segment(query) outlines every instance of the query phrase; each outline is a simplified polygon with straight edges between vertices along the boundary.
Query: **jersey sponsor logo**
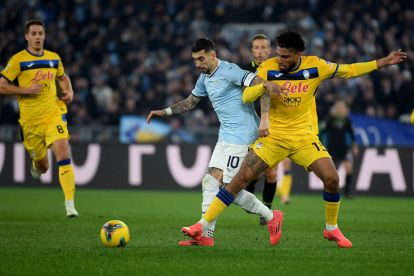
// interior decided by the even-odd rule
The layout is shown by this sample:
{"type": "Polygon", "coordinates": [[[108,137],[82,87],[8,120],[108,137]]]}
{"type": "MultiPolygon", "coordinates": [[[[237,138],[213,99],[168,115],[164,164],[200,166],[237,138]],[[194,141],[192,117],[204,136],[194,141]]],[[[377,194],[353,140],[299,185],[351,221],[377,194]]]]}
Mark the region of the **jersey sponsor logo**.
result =
{"type": "Polygon", "coordinates": [[[283,99],[284,106],[287,107],[298,107],[301,103],[301,97],[287,97],[283,99]]]}
{"type": "Polygon", "coordinates": [[[55,74],[49,71],[43,72],[42,70],[38,70],[35,75],[34,78],[30,81],[35,81],[50,80],[54,80],[55,78],[55,74]]]}
{"type": "Polygon", "coordinates": [[[283,83],[282,87],[286,89],[291,93],[304,93],[308,92],[309,88],[309,86],[308,84],[304,84],[301,82],[295,84],[289,81],[283,83]]]}

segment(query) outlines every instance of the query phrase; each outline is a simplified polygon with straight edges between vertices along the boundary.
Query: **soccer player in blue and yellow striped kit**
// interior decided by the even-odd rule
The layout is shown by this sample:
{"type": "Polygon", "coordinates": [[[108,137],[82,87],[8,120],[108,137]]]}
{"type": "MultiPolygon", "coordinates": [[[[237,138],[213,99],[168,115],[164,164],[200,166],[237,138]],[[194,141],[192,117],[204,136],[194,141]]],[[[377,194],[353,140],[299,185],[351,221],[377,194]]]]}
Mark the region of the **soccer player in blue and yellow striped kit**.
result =
{"type": "Polygon", "coordinates": [[[23,50],[12,56],[7,65],[1,72],[0,85],[0,94],[7,95],[17,95],[20,112],[19,123],[21,127],[23,143],[32,160],[31,174],[35,179],[39,179],[41,174],[48,170],[49,164],[47,149],[51,148],[56,158],[59,169],[59,181],[64,192],[66,213],[67,217],[77,217],[78,213],[74,207],[75,178],[71,158],[66,116],[67,111],[66,104],[73,100],[73,92],[70,78],[65,74],[62,62],[58,54],[44,49],[45,33],[45,25],[41,20],[28,20],[25,26],[25,37],[28,43],[27,49],[23,50]],[[63,92],[60,100],[57,95],[56,81],[63,92]]]}
{"type": "MultiPolygon", "coordinates": [[[[257,76],[266,81],[257,85],[245,88],[243,95],[244,103],[252,102],[265,93],[270,93],[271,97],[270,110],[268,115],[269,123],[269,136],[258,138],[244,160],[239,171],[225,188],[220,190],[201,220],[192,226],[181,228],[188,236],[195,237],[201,235],[202,230],[209,225],[210,221],[216,219],[233,200],[236,195],[243,189],[260,173],[288,157],[294,162],[315,173],[324,183],[323,197],[325,210],[325,228],[322,233],[325,238],[336,242],[340,248],[352,248],[352,242],[344,236],[337,225],[340,204],[339,179],[336,169],[329,154],[321,143],[314,128],[315,124],[314,104],[316,91],[319,85],[323,80],[335,77],[353,78],[367,74],[382,67],[400,63],[406,59],[407,53],[400,51],[393,51],[386,57],[373,61],[350,64],[338,64],[329,62],[314,56],[306,56],[302,55],[305,48],[304,40],[298,32],[286,32],[277,37],[277,57],[265,61],[259,66],[257,76]],[[279,93],[271,83],[281,86],[286,89],[285,93],[279,93]]],[[[281,237],[282,216],[275,229],[269,229],[271,245],[276,245],[281,237]]]]}

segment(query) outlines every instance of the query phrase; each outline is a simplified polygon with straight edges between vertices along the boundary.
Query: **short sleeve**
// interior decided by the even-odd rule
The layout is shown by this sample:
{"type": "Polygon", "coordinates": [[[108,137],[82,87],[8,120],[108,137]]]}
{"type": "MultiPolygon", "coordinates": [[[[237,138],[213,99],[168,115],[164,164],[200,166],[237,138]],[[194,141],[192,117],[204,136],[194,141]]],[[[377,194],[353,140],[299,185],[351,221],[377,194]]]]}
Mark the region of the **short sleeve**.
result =
{"type": "Polygon", "coordinates": [[[20,68],[20,64],[17,62],[15,57],[13,56],[9,61],[5,68],[1,71],[1,75],[7,79],[8,81],[13,82],[21,72],[20,68]]]}
{"type": "Polygon", "coordinates": [[[338,70],[339,66],[338,64],[330,62],[320,58],[318,58],[317,64],[319,75],[321,78],[325,79],[329,78],[333,78],[336,74],[338,70]]]}
{"type": "Polygon", "coordinates": [[[242,86],[248,87],[254,78],[255,74],[249,71],[241,69],[240,67],[235,64],[230,64],[229,68],[226,72],[226,78],[231,82],[237,85],[242,86]]]}
{"type": "Polygon", "coordinates": [[[62,77],[64,74],[64,67],[62,62],[58,54],[57,58],[58,56],[58,62],[57,75],[55,76],[59,77],[62,77]]]}
{"type": "Polygon", "coordinates": [[[208,94],[204,84],[204,80],[205,76],[202,74],[200,74],[200,75],[195,85],[195,86],[192,91],[192,94],[197,97],[208,97],[208,94]]]}

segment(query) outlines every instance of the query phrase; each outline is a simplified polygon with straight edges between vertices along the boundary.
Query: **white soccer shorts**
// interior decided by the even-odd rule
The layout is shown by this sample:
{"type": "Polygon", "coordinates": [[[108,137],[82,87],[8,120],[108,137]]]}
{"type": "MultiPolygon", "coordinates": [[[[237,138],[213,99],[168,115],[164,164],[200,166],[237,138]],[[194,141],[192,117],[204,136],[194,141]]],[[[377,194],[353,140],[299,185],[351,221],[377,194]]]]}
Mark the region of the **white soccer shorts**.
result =
{"type": "Polygon", "coordinates": [[[232,179],[236,174],[239,170],[244,159],[247,154],[250,145],[244,145],[232,144],[221,141],[218,141],[215,147],[213,152],[208,166],[220,169],[223,171],[223,183],[230,183],[232,179]]]}

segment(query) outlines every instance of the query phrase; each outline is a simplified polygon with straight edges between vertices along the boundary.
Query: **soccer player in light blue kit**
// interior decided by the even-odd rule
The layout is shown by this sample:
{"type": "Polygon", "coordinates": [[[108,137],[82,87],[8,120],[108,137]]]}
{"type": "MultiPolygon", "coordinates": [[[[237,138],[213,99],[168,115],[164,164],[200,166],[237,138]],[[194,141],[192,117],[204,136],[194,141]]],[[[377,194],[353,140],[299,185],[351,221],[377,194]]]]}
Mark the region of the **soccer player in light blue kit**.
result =
{"type": "MultiPolygon", "coordinates": [[[[259,119],[252,104],[244,104],[242,100],[243,87],[255,85],[263,81],[253,73],[241,69],[235,64],[220,60],[216,56],[214,43],[210,39],[202,38],[195,41],[192,47],[192,56],[198,69],[201,73],[194,88],[188,98],[162,110],[152,110],[146,119],[149,124],[153,116],[168,116],[182,113],[194,109],[199,102],[201,97],[209,97],[220,122],[218,140],[210,160],[207,172],[202,181],[202,214],[206,211],[219,190],[221,185],[229,183],[233,177],[237,173],[250,145],[257,139],[259,119]]],[[[273,212],[252,194],[243,189],[235,198],[234,202],[250,213],[257,214],[265,218],[269,225],[273,220],[273,212]]],[[[214,220],[203,232],[200,238],[178,242],[182,246],[190,246],[194,245],[205,246],[214,246],[214,240],[213,235],[216,224],[214,220]]],[[[268,97],[267,93],[262,97],[268,97]]]]}

